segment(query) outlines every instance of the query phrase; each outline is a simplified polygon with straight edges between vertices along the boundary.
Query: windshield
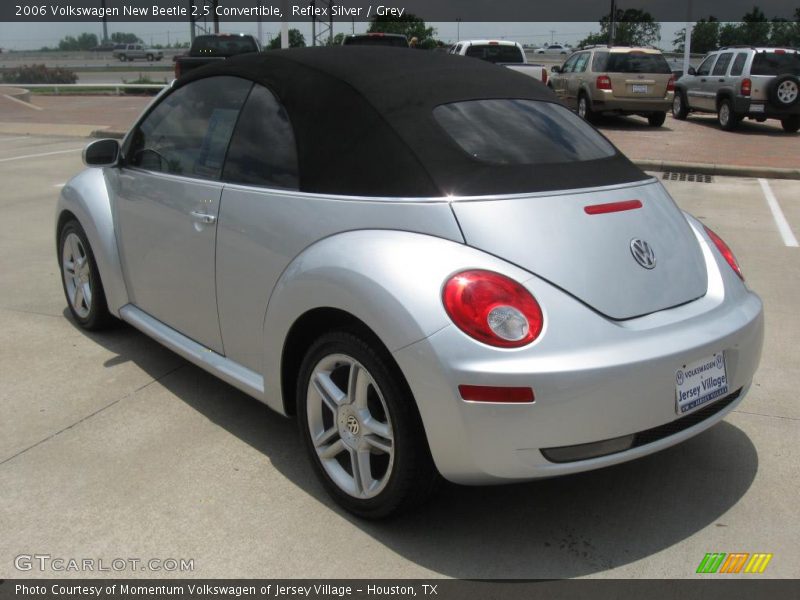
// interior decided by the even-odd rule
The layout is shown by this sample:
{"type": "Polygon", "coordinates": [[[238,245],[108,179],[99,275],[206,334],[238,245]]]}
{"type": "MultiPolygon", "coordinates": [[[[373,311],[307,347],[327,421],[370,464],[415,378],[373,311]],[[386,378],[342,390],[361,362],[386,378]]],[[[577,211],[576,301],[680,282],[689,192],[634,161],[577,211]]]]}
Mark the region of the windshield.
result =
{"type": "Polygon", "coordinates": [[[615,155],[615,148],[604,138],[575,114],[563,106],[555,103],[514,99],[494,99],[469,101],[440,105],[433,110],[434,118],[458,145],[474,159],[484,162],[506,165],[530,165],[568,163],[606,158],[615,155]]]}
{"type": "Polygon", "coordinates": [[[197,36],[192,47],[192,52],[205,55],[220,56],[230,56],[259,51],[253,39],[248,36],[197,36]]]}
{"type": "Polygon", "coordinates": [[[639,73],[662,74],[671,74],[672,72],[665,58],[660,54],[654,54],[634,51],[621,53],[613,52],[603,54],[604,58],[598,66],[597,70],[612,73],[639,73]]]}
{"type": "Polygon", "coordinates": [[[466,52],[466,56],[477,58],[494,63],[525,63],[524,57],[520,49],[517,46],[493,44],[495,45],[486,44],[484,45],[472,45],[467,48],[466,52]]]}
{"type": "Polygon", "coordinates": [[[762,75],[775,76],[783,74],[789,74],[800,75],[800,54],[793,53],[759,52],[754,56],[751,72],[752,75],[762,75]]]}

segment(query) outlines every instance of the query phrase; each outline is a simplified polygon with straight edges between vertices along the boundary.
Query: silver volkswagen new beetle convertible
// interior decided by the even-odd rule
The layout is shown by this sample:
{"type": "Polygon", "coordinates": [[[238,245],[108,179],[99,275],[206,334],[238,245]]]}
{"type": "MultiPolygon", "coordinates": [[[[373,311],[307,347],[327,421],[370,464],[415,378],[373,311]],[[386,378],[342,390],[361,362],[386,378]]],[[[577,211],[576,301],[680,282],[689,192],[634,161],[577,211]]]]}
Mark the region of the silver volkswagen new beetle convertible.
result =
{"type": "Polygon", "coordinates": [[[193,71],[158,96],[122,141],[96,140],[83,153],[88,168],[64,186],[57,208],[57,252],[67,301],[75,321],[92,330],[119,318],[282,414],[295,415],[314,468],[332,497],[351,512],[375,519],[422,502],[440,476],[461,484],[501,483],[573,473],[631,460],[676,444],[714,425],[741,402],[758,367],[763,337],[762,303],[747,287],[732,251],[717,235],[677,207],[660,183],[639,170],[599,133],[560,104],[545,87],[527,77],[479,60],[388,48],[336,47],[279,51],[236,58],[193,71]]]}

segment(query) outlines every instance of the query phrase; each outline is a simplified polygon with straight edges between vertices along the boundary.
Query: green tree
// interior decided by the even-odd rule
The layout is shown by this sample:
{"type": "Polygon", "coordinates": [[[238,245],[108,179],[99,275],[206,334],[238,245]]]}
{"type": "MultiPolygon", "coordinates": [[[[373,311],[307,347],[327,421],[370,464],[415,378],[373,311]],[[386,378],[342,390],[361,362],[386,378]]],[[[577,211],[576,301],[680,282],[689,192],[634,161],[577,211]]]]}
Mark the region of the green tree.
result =
{"type": "Polygon", "coordinates": [[[408,13],[398,17],[385,16],[381,17],[376,16],[371,19],[367,33],[391,33],[404,35],[410,40],[415,37],[421,45],[424,40],[435,37],[436,31],[433,27],[427,27],[424,20],[411,13],[408,13]]]}
{"type": "Polygon", "coordinates": [[[142,43],[141,39],[133,33],[117,32],[113,32],[110,37],[110,41],[116,44],[129,44],[142,43]]]}
{"type": "MultiPolygon", "coordinates": [[[[796,47],[800,46],[800,18],[793,22],[788,20],[776,18],[772,20],[770,34],[770,45],[775,46],[796,47]]],[[[795,15],[800,16],[800,8],[795,15]]]]}
{"type": "Polygon", "coordinates": [[[58,49],[64,51],[77,51],[90,50],[98,45],[98,39],[96,35],[92,33],[82,33],[76,38],[73,36],[65,36],[59,43],[58,49]]]}
{"type": "MultiPolygon", "coordinates": [[[[294,28],[288,30],[289,47],[293,48],[298,47],[305,47],[306,45],[304,37],[298,29],[294,28]]],[[[281,37],[278,35],[270,41],[268,48],[271,49],[281,49],[281,37]]]]}
{"type": "Polygon", "coordinates": [[[340,32],[336,34],[333,38],[331,42],[330,42],[325,45],[330,45],[337,46],[342,45],[343,40],[346,34],[340,32]]]}
{"type": "MultiPolygon", "coordinates": [[[[715,17],[709,15],[709,19],[702,19],[697,22],[692,30],[691,51],[695,53],[706,53],[719,48],[720,24],[715,17]]],[[[683,52],[685,41],[685,29],[681,29],[677,34],[673,42],[674,47],[677,52],[683,52]]]]}
{"type": "MultiPolygon", "coordinates": [[[[616,9],[616,16],[615,37],[614,41],[615,45],[645,46],[654,45],[660,41],[660,24],[654,21],[653,17],[648,12],[637,9],[616,9]]],[[[592,33],[579,43],[579,46],[604,44],[608,42],[610,23],[610,13],[601,19],[599,23],[601,28],[600,33],[592,33]]]]}

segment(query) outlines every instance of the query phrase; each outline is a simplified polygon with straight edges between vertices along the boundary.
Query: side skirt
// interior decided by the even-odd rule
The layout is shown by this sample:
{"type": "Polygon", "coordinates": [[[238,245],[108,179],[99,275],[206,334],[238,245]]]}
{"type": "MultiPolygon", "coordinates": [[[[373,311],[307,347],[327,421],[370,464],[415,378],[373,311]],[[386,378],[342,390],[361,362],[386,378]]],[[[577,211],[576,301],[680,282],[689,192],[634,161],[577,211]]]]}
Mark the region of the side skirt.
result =
{"type": "Polygon", "coordinates": [[[264,381],[261,375],[203,346],[164,324],[131,304],[127,304],[119,310],[120,317],[131,325],[171,350],[189,361],[249,395],[260,401],[264,402],[264,381]]]}

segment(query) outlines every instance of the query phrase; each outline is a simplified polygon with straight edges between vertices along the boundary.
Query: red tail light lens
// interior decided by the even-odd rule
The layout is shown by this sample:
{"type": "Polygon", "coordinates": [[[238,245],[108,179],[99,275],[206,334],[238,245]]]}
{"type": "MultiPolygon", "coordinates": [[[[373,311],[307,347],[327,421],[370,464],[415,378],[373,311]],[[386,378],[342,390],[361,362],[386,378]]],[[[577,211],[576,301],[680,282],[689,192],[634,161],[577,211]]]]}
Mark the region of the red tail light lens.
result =
{"type": "Polygon", "coordinates": [[[671,92],[670,91],[674,92],[675,90],[675,78],[673,75],[669,80],[667,84],[667,92],[671,92]]]}
{"type": "Polygon", "coordinates": [[[449,316],[458,327],[468,335],[479,341],[495,347],[514,348],[525,346],[535,340],[541,333],[543,326],[543,316],[540,306],[534,298],[522,285],[507,277],[494,272],[482,270],[471,270],[456,274],[447,281],[443,290],[443,304],[449,316]]]}
{"type": "Polygon", "coordinates": [[[749,78],[742,79],[741,88],[741,95],[746,96],[751,96],[752,83],[749,78]]]}
{"type": "Polygon", "coordinates": [[[611,80],[607,75],[602,75],[597,77],[596,82],[596,88],[599,90],[612,90],[611,80]]]}
{"type": "Polygon", "coordinates": [[[548,75],[547,70],[548,69],[544,68],[542,70],[542,83],[545,84],[546,84],[548,80],[548,75]]]}
{"type": "Polygon", "coordinates": [[[534,392],[532,388],[518,387],[502,387],[488,386],[458,385],[460,396],[466,401],[479,402],[514,403],[531,403],[535,401],[534,392]]]}
{"type": "Polygon", "coordinates": [[[743,281],[744,277],[740,267],[733,253],[727,244],[713,231],[707,227],[704,227],[707,234],[730,266],[743,281]]]}

